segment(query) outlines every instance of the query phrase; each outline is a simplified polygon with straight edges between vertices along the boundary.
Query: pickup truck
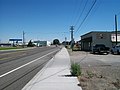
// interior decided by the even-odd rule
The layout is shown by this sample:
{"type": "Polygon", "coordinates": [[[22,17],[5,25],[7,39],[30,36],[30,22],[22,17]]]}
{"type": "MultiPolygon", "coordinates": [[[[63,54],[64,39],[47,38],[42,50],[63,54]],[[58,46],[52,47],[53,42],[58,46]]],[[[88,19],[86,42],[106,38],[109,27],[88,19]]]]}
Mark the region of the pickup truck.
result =
{"type": "Polygon", "coordinates": [[[117,46],[112,47],[111,52],[113,54],[120,54],[120,45],[115,45],[117,46]]]}
{"type": "Polygon", "coordinates": [[[111,48],[105,46],[104,44],[97,44],[94,46],[93,47],[92,51],[95,55],[95,53],[102,54],[106,53],[107,55],[109,53],[109,49],[111,48]]]}

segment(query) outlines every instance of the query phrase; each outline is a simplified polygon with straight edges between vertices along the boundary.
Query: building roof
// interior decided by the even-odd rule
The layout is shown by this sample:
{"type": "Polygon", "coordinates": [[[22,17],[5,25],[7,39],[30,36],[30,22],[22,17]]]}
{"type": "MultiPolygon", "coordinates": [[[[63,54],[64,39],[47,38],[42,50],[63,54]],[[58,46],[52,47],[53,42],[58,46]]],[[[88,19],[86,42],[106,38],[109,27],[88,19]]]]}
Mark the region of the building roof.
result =
{"type": "MultiPolygon", "coordinates": [[[[83,35],[81,35],[81,37],[84,36],[94,33],[115,33],[115,31],[92,31],[90,32],[89,32],[83,35]]],[[[120,31],[117,32],[120,34],[120,31]]]]}

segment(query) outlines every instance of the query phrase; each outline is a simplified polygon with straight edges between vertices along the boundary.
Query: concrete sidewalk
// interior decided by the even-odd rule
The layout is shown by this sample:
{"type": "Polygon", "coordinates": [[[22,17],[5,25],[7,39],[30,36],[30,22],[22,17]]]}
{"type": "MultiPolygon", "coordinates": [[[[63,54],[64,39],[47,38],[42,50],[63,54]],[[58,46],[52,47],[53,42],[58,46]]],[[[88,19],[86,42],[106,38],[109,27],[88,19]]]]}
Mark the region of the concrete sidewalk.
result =
{"type": "Polygon", "coordinates": [[[53,57],[39,73],[38,71],[38,73],[25,87],[21,90],[82,90],[81,87],[80,87],[76,84],[79,84],[77,77],[66,77],[63,75],[70,75],[70,58],[68,53],[66,49],[65,48],[61,48],[63,49],[57,53],[54,58],[53,57]]]}

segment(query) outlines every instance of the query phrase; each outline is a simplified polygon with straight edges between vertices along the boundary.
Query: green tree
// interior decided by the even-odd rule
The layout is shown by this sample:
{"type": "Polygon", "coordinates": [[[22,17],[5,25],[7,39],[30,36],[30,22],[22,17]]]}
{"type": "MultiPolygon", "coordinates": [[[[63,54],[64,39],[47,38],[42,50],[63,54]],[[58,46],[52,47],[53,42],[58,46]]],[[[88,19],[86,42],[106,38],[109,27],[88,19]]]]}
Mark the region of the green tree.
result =
{"type": "Polygon", "coordinates": [[[30,40],[27,46],[27,47],[31,47],[35,46],[32,42],[31,40],[30,40]]]}
{"type": "Polygon", "coordinates": [[[54,39],[53,41],[53,45],[60,44],[59,40],[58,39],[54,39]]]}

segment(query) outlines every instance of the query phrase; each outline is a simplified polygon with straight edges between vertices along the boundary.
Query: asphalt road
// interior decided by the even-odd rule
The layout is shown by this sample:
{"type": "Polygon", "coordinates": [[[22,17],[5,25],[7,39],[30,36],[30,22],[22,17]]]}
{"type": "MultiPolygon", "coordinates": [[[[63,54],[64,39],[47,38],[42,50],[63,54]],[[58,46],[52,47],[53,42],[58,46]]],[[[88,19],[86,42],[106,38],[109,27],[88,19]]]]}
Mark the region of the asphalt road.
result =
{"type": "Polygon", "coordinates": [[[43,47],[41,48],[35,48],[27,50],[13,51],[0,52],[0,90],[21,90],[33,77],[37,72],[41,70],[44,65],[61,49],[58,47],[43,47]]]}

